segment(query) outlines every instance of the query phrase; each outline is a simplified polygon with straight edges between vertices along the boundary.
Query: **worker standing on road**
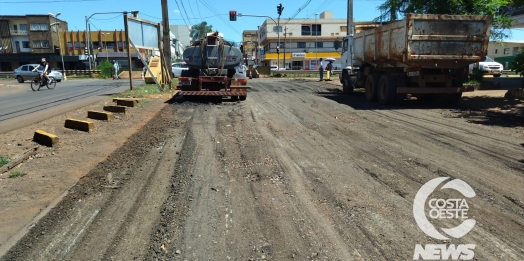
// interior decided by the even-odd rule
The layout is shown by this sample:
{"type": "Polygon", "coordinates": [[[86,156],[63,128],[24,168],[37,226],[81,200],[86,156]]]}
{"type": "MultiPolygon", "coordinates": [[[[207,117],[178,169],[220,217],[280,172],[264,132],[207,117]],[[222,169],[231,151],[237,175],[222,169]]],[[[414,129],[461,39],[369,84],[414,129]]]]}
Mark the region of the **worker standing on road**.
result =
{"type": "Polygon", "coordinates": [[[114,59],[113,62],[113,77],[114,81],[115,79],[117,80],[121,78],[118,75],[119,68],[118,64],[114,59]]]}
{"type": "Polygon", "coordinates": [[[323,70],[324,70],[322,58],[320,58],[319,68],[320,80],[318,81],[322,81],[323,79],[323,70]]]}
{"type": "Polygon", "coordinates": [[[327,76],[327,80],[331,81],[331,79],[333,67],[332,61],[329,61],[327,65],[326,66],[327,76]]]}

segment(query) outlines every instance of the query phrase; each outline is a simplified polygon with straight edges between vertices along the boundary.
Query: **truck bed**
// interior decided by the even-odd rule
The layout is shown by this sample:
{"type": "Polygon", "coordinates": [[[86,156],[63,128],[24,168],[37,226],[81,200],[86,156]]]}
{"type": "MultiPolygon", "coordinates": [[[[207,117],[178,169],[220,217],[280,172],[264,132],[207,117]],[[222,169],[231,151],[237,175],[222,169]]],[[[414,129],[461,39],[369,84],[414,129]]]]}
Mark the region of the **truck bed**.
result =
{"type": "Polygon", "coordinates": [[[367,63],[382,67],[409,67],[432,68],[460,68],[472,63],[483,60],[486,54],[489,40],[492,16],[476,15],[446,15],[424,14],[407,14],[404,19],[385,23],[377,27],[362,31],[354,36],[355,59],[361,62],[367,63]]]}

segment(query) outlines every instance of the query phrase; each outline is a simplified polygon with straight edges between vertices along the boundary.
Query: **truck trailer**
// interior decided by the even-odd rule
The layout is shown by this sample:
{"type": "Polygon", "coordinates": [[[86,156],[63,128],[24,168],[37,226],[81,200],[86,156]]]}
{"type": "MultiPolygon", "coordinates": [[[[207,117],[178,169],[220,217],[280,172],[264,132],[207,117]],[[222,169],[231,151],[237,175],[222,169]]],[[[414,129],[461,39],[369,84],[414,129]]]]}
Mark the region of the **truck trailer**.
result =
{"type": "Polygon", "coordinates": [[[247,78],[234,78],[236,71],[236,67],[241,65],[242,59],[242,53],[240,49],[224,39],[222,34],[216,32],[212,33],[208,33],[206,37],[194,43],[183,51],[183,58],[189,69],[183,70],[178,78],[178,95],[185,97],[190,96],[214,96],[231,97],[232,100],[245,100],[247,96],[247,89],[251,88],[247,83],[247,78]]]}
{"type": "Polygon", "coordinates": [[[460,100],[463,92],[473,91],[473,89],[464,87],[463,83],[468,80],[469,64],[483,61],[487,53],[491,26],[493,17],[488,15],[454,15],[432,14],[406,14],[403,20],[380,23],[370,23],[353,36],[349,35],[343,39],[342,72],[339,77],[345,93],[352,94],[355,88],[364,88],[366,99],[370,101],[378,101],[382,104],[392,104],[409,94],[420,99],[439,100],[448,103],[455,103],[460,100]]]}

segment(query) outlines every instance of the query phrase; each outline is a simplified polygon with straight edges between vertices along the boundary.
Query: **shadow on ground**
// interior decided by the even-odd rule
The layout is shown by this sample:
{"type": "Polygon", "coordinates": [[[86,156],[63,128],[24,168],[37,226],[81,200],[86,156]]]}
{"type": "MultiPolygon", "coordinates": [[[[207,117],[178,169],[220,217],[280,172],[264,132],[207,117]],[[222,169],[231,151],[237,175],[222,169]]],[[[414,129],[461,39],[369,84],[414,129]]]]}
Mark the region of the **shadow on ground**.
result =
{"type": "Polygon", "coordinates": [[[476,97],[464,97],[458,104],[452,105],[448,105],[440,103],[426,103],[410,97],[400,100],[394,105],[383,105],[376,102],[370,102],[366,101],[364,90],[358,89],[351,95],[346,95],[338,88],[328,88],[321,91],[317,91],[317,95],[351,107],[356,110],[389,110],[432,109],[442,109],[446,111],[443,116],[453,118],[463,118],[470,122],[478,124],[508,127],[524,126],[524,101],[516,99],[507,99],[500,97],[490,97],[486,96],[476,97]]]}

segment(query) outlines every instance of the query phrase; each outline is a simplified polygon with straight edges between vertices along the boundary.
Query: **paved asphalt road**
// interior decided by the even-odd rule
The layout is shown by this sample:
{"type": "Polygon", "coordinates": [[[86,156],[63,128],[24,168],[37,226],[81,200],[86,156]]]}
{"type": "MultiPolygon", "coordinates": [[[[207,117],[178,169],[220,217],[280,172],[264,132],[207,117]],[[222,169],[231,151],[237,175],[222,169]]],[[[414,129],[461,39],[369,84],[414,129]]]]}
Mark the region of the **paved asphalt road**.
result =
{"type": "MultiPolygon", "coordinates": [[[[21,83],[14,81],[0,81],[0,84],[10,87],[0,88],[0,134],[23,127],[60,114],[72,110],[82,107],[100,100],[109,95],[123,91],[129,88],[129,80],[87,80],[75,80],[63,81],[57,84],[55,89],[49,90],[45,87],[41,88],[40,91],[32,91],[29,82],[21,83]]],[[[133,86],[139,86],[144,81],[134,81],[133,86]]]]}

